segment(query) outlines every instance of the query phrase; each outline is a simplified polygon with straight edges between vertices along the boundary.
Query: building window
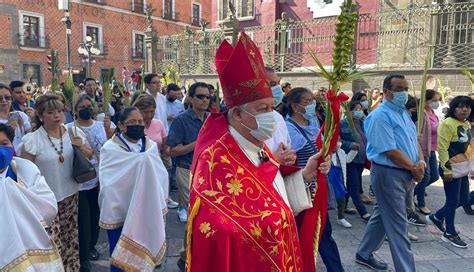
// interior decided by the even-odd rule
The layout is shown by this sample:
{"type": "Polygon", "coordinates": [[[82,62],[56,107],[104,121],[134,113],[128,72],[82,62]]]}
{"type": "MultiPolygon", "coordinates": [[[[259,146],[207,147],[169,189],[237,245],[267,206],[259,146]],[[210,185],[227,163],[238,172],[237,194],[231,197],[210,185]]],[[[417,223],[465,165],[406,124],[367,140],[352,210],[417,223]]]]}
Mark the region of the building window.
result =
{"type": "Polygon", "coordinates": [[[132,6],[131,10],[134,12],[139,13],[145,13],[146,11],[146,1],[144,0],[132,0],[132,6]]]}
{"type": "Polygon", "coordinates": [[[175,12],[174,4],[174,0],[163,0],[163,18],[169,20],[175,20],[177,19],[177,15],[175,12]]]}
{"type": "Polygon", "coordinates": [[[133,58],[145,58],[145,35],[142,33],[133,32],[133,54],[133,58]]]}
{"type": "Polygon", "coordinates": [[[103,34],[102,26],[98,25],[86,23],[84,26],[83,35],[84,33],[83,41],[86,41],[86,37],[89,36],[92,38],[92,42],[95,44],[95,48],[99,49],[103,55],[104,51],[103,34]]]}
{"type": "Polygon", "coordinates": [[[36,47],[45,48],[45,37],[44,18],[42,14],[39,14],[28,12],[19,11],[19,18],[20,22],[19,27],[19,45],[26,47],[36,47]]]}
{"type": "Polygon", "coordinates": [[[229,1],[230,3],[231,1],[235,8],[237,18],[246,19],[252,19],[254,18],[255,10],[255,0],[219,0],[219,20],[223,20],[227,18],[231,15],[231,11],[229,9],[229,1]]]}
{"type": "Polygon", "coordinates": [[[191,24],[194,25],[199,26],[201,19],[201,5],[199,4],[193,3],[192,6],[192,11],[191,24]]]}
{"type": "Polygon", "coordinates": [[[36,83],[39,85],[41,85],[41,80],[40,73],[41,75],[40,68],[41,69],[40,65],[36,64],[23,64],[23,78],[24,80],[29,82],[36,83]]]}

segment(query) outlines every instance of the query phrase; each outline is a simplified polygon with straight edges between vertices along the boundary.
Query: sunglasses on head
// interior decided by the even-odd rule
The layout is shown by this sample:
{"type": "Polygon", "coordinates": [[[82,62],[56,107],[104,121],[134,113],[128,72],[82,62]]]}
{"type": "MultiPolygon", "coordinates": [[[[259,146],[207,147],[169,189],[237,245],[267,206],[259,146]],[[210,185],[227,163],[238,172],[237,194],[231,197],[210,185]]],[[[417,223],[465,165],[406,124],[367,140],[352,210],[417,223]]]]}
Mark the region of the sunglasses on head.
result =
{"type": "Polygon", "coordinates": [[[210,100],[210,96],[208,95],[201,94],[197,94],[193,97],[199,98],[197,99],[203,100],[205,99],[210,100]]]}

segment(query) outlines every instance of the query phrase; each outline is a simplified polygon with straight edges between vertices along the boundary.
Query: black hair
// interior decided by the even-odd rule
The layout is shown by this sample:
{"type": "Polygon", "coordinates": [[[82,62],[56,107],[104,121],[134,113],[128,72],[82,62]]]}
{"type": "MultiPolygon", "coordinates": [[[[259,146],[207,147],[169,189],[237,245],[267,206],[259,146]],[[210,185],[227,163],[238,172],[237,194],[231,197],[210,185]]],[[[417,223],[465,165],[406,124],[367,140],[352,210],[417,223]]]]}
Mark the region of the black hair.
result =
{"type": "Polygon", "coordinates": [[[385,78],[383,82],[383,89],[386,90],[391,90],[393,86],[392,85],[392,79],[396,78],[399,79],[405,79],[405,76],[400,74],[391,74],[386,77],[385,78]]]}
{"type": "Polygon", "coordinates": [[[348,105],[349,110],[352,111],[354,110],[357,105],[360,105],[362,108],[362,105],[360,101],[350,101],[348,105]]]}
{"type": "Polygon", "coordinates": [[[89,96],[85,95],[80,95],[74,106],[77,112],[77,108],[79,104],[86,100],[88,100],[90,103],[91,101],[91,103],[94,108],[94,102],[89,96]]]}
{"type": "Polygon", "coordinates": [[[88,81],[92,81],[96,82],[97,81],[93,78],[89,78],[91,77],[84,79],[83,83],[85,86],[88,81]]]}
{"type": "Polygon", "coordinates": [[[301,87],[298,87],[291,89],[288,93],[286,97],[286,103],[282,111],[282,115],[284,116],[288,115],[291,116],[295,113],[294,112],[291,106],[292,103],[299,103],[303,94],[306,93],[313,95],[311,91],[305,88],[301,87]]]}
{"type": "Polygon", "coordinates": [[[431,89],[427,89],[426,92],[426,97],[425,95],[426,100],[430,100],[435,96],[440,94],[440,93],[436,91],[431,89]]]}
{"type": "MultiPolygon", "coordinates": [[[[472,109],[474,108],[473,105],[474,104],[472,99],[468,96],[456,96],[451,102],[449,106],[448,110],[445,117],[448,118],[448,117],[455,118],[455,111],[457,107],[466,106],[471,109],[472,109]]],[[[472,114],[472,110],[471,111],[471,116],[472,114]]]]}
{"type": "Polygon", "coordinates": [[[362,92],[357,92],[359,93],[355,93],[353,96],[352,95],[351,102],[356,101],[361,101],[364,96],[367,98],[367,97],[366,93],[362,92]]]}
{"type": "Polygon", "coordinates": [[[173,83],[171,83],[167,85],[166,90],[168,94],[171,91],[179,91],[182,89],[179,86],[173,83]]]}
{"type": "Polygon", "coordinates": [[[407,110],[413,108],[417,108],[418,102],[419,104],[419,99],[411,95],[408,95],[408,99],[406,105],[405,103],[405,107],[407,110]]]}
{"type": "Polygon", "coordinates": [[[210,93],[209,85],[203,82],[195,82],[197,83],[193,83],[189,88],[188,94],[190,97],[194,97],[196,90],[198,87],[207,88],[209,91],[210,93]]]}
{"type": "Polygon", "coordinates": [[[13,141],[15,136],[15,131],[9,125],[5,124],[0,124],[0,132],[1,132],[5,133],[7,137],[13,145],[13,141]]]}
{"type": "Polygon", "coordinates": [[[19,87],[23,87],[24,84],[26,84],[22,81],[16,80],[12,81],[11,81],[9,85],[9,88],[6,89],[9,89],[11,91],[15,90],[13,89],[19,87]]]}
{"type": "Polygon", "coordinates": [[[144,80],[143,78],[145,84],[150,84],[153,78],[155,77],[159,77],[159,75],[155,73],[151,73],[146,75],[145,74],[144,80]]]}
{"type": "Polygon", "coordinates": [[[210,90],[215,90],[215,88],[212,84],[208,84],[210,90]]]}
{"type": "Polygon", "coordinates": [[[265,69],[267,73],[270,72],[275,72],[273,68],[269,66],[265,66],[265,69]]]}
{"type": "Polygon", "coordinates": [[[6,89],[10,91],[10,93],[13,89],[5,84],[1,83],[0,84],[0,89],[6,89]]]}

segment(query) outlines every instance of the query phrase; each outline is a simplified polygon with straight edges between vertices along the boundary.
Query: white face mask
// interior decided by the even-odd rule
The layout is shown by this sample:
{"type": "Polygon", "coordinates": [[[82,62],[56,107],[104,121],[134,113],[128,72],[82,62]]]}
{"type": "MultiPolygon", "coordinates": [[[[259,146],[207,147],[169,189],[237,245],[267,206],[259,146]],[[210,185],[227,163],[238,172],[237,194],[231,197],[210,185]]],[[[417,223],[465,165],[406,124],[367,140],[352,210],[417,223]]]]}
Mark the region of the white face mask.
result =
{"type": "Polygon", "coordinates": [[[257,124],[257,128],[256,129],[252,129],[245,125],[246,124],[241,123],[245,128],[249,129],[251,135],[256,139],[262,142],[263,142],[273,137],[273,134],[275,130],[276,126],[276,121],[274,117],[274,113],[272,112],[260,113],[262,114],[254,115],[244,109],[244,111],[251,115],[255,118],[257,124]]]}
{"type": "Polygon", "coordinates": [[[368,102],[369,101],[361,101],[361,104],[364,110],[367,110],[369,105],[368,102]]]}
{"type": "Polygon", "coordinates": [[[437,110],[440,106],[440,102],[438,101],[433,101],[429,104],[430,108],[432,108],[433,110],[437,110]]]}

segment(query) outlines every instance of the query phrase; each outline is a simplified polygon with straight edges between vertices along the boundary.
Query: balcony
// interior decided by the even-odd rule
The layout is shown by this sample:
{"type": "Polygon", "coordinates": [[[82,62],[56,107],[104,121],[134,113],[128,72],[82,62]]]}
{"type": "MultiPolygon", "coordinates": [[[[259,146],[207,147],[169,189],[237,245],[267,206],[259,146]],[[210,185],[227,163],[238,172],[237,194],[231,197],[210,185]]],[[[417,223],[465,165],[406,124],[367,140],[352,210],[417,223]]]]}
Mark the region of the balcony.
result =
{"type": "Polygon", "coordinates": [[[134,48],[132,52],[132,58],[137,59],[145,59],[145,53],[143,49],[138,48],[134,48]]]}
{"type": "Polygon", "coordinates": [[[190,24],[194,26],[200,26],[200,24],[201,18],[199,17],[191,17],[190,20],[190,24]]]}
{"type": "Polygon", "coordinates": [[[18,34],[18,45],[21,47],[28,48],[45,49],[50,48],[49,40],[47,37],[43,36],[18,34]]]}
{"type": "Polygon", "coordinates": [[[141,14],[145,14],[145,12],[146,6],[142,3],[138,3],[132,2],[131,7],[131,11],[137,13],[141,14]]]}
{"type": "Polygon", "coordinates": [[[162,12],[162,18],[166,20],[177,21],[179,20],[179,13],[175,12],[173,11],[175,10],[163,9],[162,12]]]}

